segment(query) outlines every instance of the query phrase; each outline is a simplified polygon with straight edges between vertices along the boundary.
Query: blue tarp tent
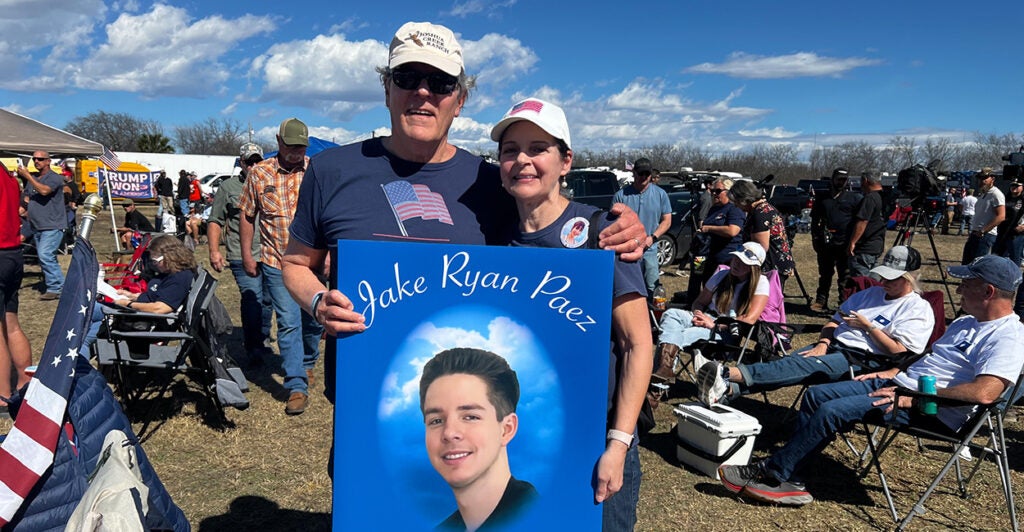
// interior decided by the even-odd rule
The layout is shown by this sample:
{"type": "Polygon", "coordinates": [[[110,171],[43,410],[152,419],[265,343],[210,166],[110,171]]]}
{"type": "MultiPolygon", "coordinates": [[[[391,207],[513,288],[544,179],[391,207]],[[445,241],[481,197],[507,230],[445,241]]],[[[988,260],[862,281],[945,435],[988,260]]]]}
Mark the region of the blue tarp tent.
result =
{"type": "MultiPolygon", "coordinates": [[[[339,146],[339,145],[333,142],[322,139],[313,136],[309,136],[309,145],[307,149],[307,156],[313,157],[312,156],[326,149],[339,146]]],[[[277,151],[265,153],[264,158],[269,158],[276,155],[277,151]]]]}

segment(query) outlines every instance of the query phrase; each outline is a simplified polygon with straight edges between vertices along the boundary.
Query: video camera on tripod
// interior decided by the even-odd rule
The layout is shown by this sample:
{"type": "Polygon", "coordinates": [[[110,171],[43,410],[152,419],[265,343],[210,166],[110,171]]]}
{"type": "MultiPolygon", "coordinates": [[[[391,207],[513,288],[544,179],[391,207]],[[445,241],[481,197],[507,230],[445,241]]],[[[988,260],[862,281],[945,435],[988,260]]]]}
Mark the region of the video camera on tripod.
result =
{"type": "Polygon", "coordinates": [[[1019,178],[1024,177],[1024,145],[1022,145],[1017,152],[1013,152],[1000,158],[1004,161],[1007,161],[1009,164],[1003,166],[1003,177],[1009,179],[1019,178]]]}
{"type": "Polygon", "coordinates": [[[941,162],[936,160],[926,165],[917,164],[899,171],[897,175],[896,189],[898,193],[897,201],[902,206],[910,205],[915,210],[923,210],[930,214],[940,211],[945,208],[944,200],[935,198],[944,195],[944,187],[936,169],[941,162]]]}

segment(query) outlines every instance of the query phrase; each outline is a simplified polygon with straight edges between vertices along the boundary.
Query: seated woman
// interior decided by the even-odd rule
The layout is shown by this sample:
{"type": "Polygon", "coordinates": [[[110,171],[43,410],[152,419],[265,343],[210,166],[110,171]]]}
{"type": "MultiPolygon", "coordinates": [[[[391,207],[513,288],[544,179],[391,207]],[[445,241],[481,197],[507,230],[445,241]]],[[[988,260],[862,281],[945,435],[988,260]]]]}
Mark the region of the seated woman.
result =
{"type": "Polygon", "coordinates": [[[897,355],[909,352],[920,354],[924,352],[935,325],[935,317],[931,305],[921,297],[917,282],[922,257],[913,247],[897,246],[886,252],[881,264],[870,271],[882,280],[882,284],[855,293],[841,305],[839,310],[823,328],[816,343],[779,360],[727,367],[717,362],[703,360],[695,355],[694,366],[698,369],[697,378],[700,399],[708,404],[722,401],[725,396],[772,390],[796,384],[830,382],[848,377],[851,369],[850,358],[865,360],[855,356],[859,353],[894,355],[892,364],[873,362],[853,363],[854,372],[889,369],[898,362],[897,355]]]}
{"type": "MultiPolygon", "coordinates": [[[[502,186],[515,198],[519,214],[519,232],[513,243],[521,246],[564,248],[585,248],[591,235],[611,225],[608,215],[591,206],[572,202],[560,194],[562,177],[571,169],[572,157],[569,129],[563,112],[557,105],[530,98],[512,107],[501,121],[492,129],[491,138],[498,142],[499,165],[502,186]]],[[[640,264],[615,260],[612,311],[612,353],[591,353],[614,365],[609,377],[608,433],[605,450],[598,462],[594,477],[594,502],[603,504],[603,530],[632,530],[635,525],[641,477],[636,425],[648,386],[653,359],[653,344],[646,302],[646,288],[640,264]]]]}
{"type": "Polygon", "coordinates": [[[721,269],[712,275],[689,311],[678,309],[669,309],[662,315],[661,350],[658,368],[654,375],[655,379],[668,380],[674,373],[672,367],[679,349],[687,347],[700,340],[711,338],[713,327],[720,327],[720,333],[727,334],[726,326],[714,324],[718,315],[732,317],[739,321],[752,325],[761,320],[781,322],[781,297],[771,298],[771,286],[768,279],[760,270],[766,256],[764,248],[756,242],[746,242],[739,250],[731,252],[730,266],[721,269]],[[769,306],[770,299],[774,299],[774,304],[769,306]]]}
{"type": "MultiPolygon", "coordinates": [[[[114,301],[117,305],[144,312],[162,314],[171,314],[177,311],[185,301],[191,288],[197,266],[193,253],[182,242],[172,235],[161,235],[152,240],[144,258],[145,268],[155,274],[148,284],[146,292],[137,294],[118,289],[118,294],[123,297],[114,301]]],[[[95,341],[101,324],[108,307],[96,305],[93,313],[92,324],[84,340],[82,352],[86,351],[95,341]]]]}

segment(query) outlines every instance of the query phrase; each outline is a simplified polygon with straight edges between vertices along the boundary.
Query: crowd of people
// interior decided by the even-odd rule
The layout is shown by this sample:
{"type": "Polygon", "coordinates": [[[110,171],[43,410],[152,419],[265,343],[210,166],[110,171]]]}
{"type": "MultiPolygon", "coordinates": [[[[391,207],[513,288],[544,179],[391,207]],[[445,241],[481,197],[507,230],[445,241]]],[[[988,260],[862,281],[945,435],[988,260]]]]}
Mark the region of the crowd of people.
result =
{"type": "MultiPolygon", "coordinates": [[[[461,47],[451,29],[428,23],[406,23],[393,35],[386,65],[378,69],[391,122],[391,134],[307,156],[308,127],[292,117],[279,124],[276,155],[265,159],[258,144],[241,145],[238,175],[225,180],[207,204],[194,176],[182,169],[176,184],[162,172],[157,181],[158,215],[154,225],[127,200],[123,224],[115,229],[125,246],[138,245],[133,236],[175,225],[193,248],[207,234],[210,266],[218,272],[230,269],[239,289],[244,352],[250,366],[269,362],[272,314],[283,373],[285,415],[302,415],[308,408],[322,336],[364,332],[364,319],[327,267],[355,259],[338,255],[337,240],[429,240],[457,244],[577,248],[592,240],[615,253],[611,352],[587,354],[610,367],[605,451],[594,459],[593,502],[603,504],[604,530],[633,530],[642,479],[637,426],[650,381],[674,379],[676,361],[700,341],[732,334],[727,322],[785,322],[784,287],[796,268],[784,218],[752,181],[721,178],[708,183],[696,208],[694,255],[703,258],[693,277],[691,306],[665,311],[656,358],[647,301],[660,282],[655,243],[671,224],[672,212],[666,192],[652,184],[657,172],[646,158],[633,162],[633,182],[619,192],[609,213],[571,201],[560,194],[562,179],[572,166],[573,146],[566,114],[556,104],[531,97],[514,104],[490,132],[499,153],[497,167],[449,143],[451,122],[461,113],[476,79],[465,71],[461,47]],[[446,215],[395,220],[386,187],[400,180],[437,195],[446,215]]],[[[819,281],[811,311],[828,312],[833,276],[842,290],[855,275],[881,281],[846,298],[840,289],[837,306],[815,343],[778,360],[731,365],[693,352],[699,399],[711,405],[743,394],[797,384],[814,384],[803,398],[796,436],[768,458],[747,466],[724,466],[720,472],[725,488],[757,500],[799,506],[813,500],[799,472],[847,423],[891,410],[895,385],[916,389],[918,375],[936,375],[938,395],[988,402],[1017,380],[1024,358],[1012,348],[1024,341],[1024,328],[1014,310],[1024,239],[1024,182],[1013,181],[1009,200],[994,184],[992,172],[979,171],[974,195],[949,190],[943,217],[960,209],[961,229],[969,228],[962,265],[948,269],[959,280],[964,313],[929,347],[937,316],[919,293],[920,253],[909,245],[883,249],[889,213],[884,212],[879,173],[862,171],[859,192],[850,191],[848,170],[838,167],[831,175],[831,193],[815,198],[810,235],[818,263],[819,281]],[[883,355],[854,364],[851,354],[883,355]]],[[[509,386],[516,377],[495,353],[445,353],[426,365],[420,388],[429,448],[462,440],[461,411],[440,391],[447,382],[483,391],[479,410],[496,419],[494,452],[478,478],[458,479],[444,459],[431,462],[452,489],[458,509],[442,526],[469,531],[512,518],[509,501],[534,498],[533,486],[512,477],[503,448],[515,434],[517,393],[497,392],[472,365],[485,365],[509,386]]],[[[0,402],[26,383],[31,350],[17,320],[18,293],[24,272],[17,210],[23,200],[46,285],[41,300],[58,300],[64,279],[55,253],[69,223],[64,178],[50,169],[48,152],[36,151],[32,158],[39,171],[0,175],[0,289],[6,313],[0,343],[0,402]]],[[[174,235],[163,235],[151,241],[148,264],[155,276],[143,294],[123,292],[115,303],[150,312],[173,313],[185,298],[197,264],[191,249],[174,235]]],[[[336,344],[329,340],[324,351],[324,394],[334,404],[336,344]]],[[[955,429],[965,418],[952,410],[937,418],[955,429]]],[[[88,341],[93,342],[103,311],[98,311],[88,341]]]]}

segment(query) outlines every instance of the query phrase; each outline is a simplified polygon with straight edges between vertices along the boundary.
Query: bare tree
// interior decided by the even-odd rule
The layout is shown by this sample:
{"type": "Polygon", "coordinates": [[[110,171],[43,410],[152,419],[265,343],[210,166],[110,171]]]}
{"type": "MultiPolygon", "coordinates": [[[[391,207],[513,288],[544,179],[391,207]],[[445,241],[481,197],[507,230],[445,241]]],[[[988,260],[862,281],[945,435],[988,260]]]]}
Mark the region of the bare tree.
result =
{"type": "Polygon", "coordinates": [[[139,146],[139,139],[146,135],[163,135],[163,127],[158,123],[151,120],[144,120],[125,113],[110,113],[103,111],[97,111],[86,115],[74,118],[65,126],[65,130],[81,137],[97,142],[114,151],[142,151],[139,146]]]}
{"type": "Polygon", "coordinates": [[[238,122],[230,119],[222,119],[208,118],[207,120],[190,125],[175,127],[175,137],[177,145],[183,153],[214,155],[237,155],[239,147],[244,141],[247,130],[238,122]]]}

